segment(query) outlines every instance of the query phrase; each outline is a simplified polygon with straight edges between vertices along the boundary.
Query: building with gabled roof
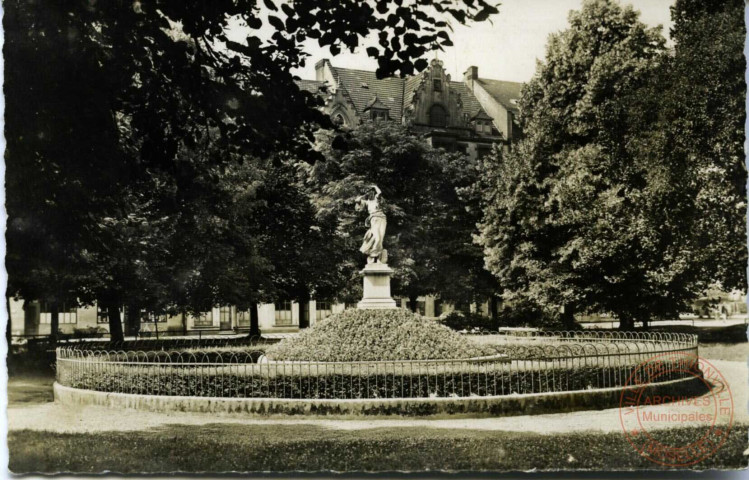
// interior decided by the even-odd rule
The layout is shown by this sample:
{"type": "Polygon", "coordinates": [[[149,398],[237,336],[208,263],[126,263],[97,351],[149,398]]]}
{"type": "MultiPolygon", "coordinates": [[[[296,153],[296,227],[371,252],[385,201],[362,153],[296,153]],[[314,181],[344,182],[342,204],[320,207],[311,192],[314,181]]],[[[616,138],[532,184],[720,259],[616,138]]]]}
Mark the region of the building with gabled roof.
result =
{"type": "Polygon", "coordinates": [[[493,144],[500,143],[508,144],[522,135],[517,119],[519,113],[518,104],[522,83],[479,78],[477,67],[471,65],[460,81],[454,81],[444,69],[442,61],[435,59],[430,62],[429,67],[419,74],[402,78],[390,77],[379,80],[374,72],[336,67],[326,58],[315,64],[316,80],[299,80],[298,86],[323,98],[325,112],[338,124],[353,127],[365,121],[397,121],[423,132],[431,145],[451,151],[461,151],[475,158],[482,156],[490,151],[493,144]]]}

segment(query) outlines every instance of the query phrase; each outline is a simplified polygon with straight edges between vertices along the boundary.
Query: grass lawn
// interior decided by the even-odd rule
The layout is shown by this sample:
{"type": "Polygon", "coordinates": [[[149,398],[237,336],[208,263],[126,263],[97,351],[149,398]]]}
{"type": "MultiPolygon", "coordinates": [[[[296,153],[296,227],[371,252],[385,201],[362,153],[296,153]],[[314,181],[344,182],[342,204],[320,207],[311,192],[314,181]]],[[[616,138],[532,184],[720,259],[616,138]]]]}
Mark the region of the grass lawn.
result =
{"type": "MultiPolygon", "coordinates": [[[[267,471],[408,471],[441,470],[494,471],[540,469],[664,469],[637,454],[621,433],[596,434],[584,433],[547,435],[490,431],[405,428],[341,431],[306,425],[282,425],[272,426],[215,424],[202,426],[172,426],[132,433],[67,434],[27,431],[9,432],[10,471],[17,473],[63,471],[93,473],[106,470],[124,473],[188,472],[267,471]]],[[[742,454],[746,447],[747,426],[734,428],[726,444],[711,457],[699,464],[696,468],[747,468],[747,460],[742,454]]],[[[702,428],[668,430],[667,439],[682,438],[682,443],[701,434],[702,428]]]]}
{"type": "MultiPolygon", "coordinates": [[[[357,430],[329,429],[313,425],[249,425],[216,423],[209,425],[170,425],[133,432],[63,433],[24,430],[8,432],[9,469],[16,473],[66,471],[84,473],[108,471],[127,473],[189,472],[268,471],[401,471],[448,470],[481,471],[580,469],[602,470],[665,469],[640,456],[626,440],[622,432],[602,433],[573,433],[546,435],[498,431],[404,427],[357,430]]],[[[11,376],[8,387],[9,404],[13,406],[33,405],[52,401],[51,385],[54,379],[49,375],[11,376]]],[[[710,331],[700,343],[700,355],[708,359],[745,362],[749,351],[749,343],[737,341],[737,329],[710,331]]],[[[734,426],[727,442],[711,457],[692,468],[747,468],[749,457],[742,456],[747,444],[748,425],[734,426]]],[[[685,444],[702,434],[703,428],[687,428],[657,432],[667,444],[685,444]]]]}
{"type": "Polygon", "coordinates": [[[647,331],[656,332],[686,333],[698,335],[699,344],[708,343],[747,343],[747,325],[740,324],[724,327],[704,327],[700,326],[694,327],[690,325],[688,321],[684,321],[684,323],[677,325],[656,326],[647,331]]]}
{"type": "Polygon", "coordinates": [[[743,342],[745,343],[704,343],[699,345],[699,355],[704,358],[710,360],[720,360],[741,362],[746,363],[749,356],[749,343],[743,342]]]}
{"type": "Polygon", "coordinates": [[[8,405],[16,405],[42,403],[51,402],[54,400],[52,387],[54,380],[54,376],[50,375],[39,375],[35,376],[11,376],[8,381],[7,389],[8,401],[8,405]]]}

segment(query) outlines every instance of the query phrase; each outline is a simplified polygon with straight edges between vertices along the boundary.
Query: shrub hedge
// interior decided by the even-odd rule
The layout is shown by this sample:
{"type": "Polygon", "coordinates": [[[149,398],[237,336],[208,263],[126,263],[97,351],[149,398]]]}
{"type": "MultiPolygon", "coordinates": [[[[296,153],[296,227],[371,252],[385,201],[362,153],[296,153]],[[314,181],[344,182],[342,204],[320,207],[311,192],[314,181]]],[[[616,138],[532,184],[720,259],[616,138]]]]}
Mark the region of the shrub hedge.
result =
{"type": "MultiPolygon", "coordinates": [[[[472,371],[446,370],[441,373],[428,374],[428,369],[412,373],[405,371],[396,373],[380,371],[346,371],[326,372],[315,375],[309,372],[279,371],[250,375],[219,369],[204,369],[201,373],[189,368],[172,368],[169,372],[137,367],[115,368],[109,371],[81,370],[58,372],[58,380],[62,385],[95,391],[156,395],[212,397],[261,398],[348,399],[455,397],[520,394],[580,390],[625,385],[632,371],[631,367],[590,366],[573,369],[555,368],[520,370],[505,368],[476,368],[472,371]]],[[[680,378],[678,373],[672,373],[672,379],[680,378]]],[[[659,381],[670,379],[663,375],[659,381]]]]}
{"type": "Polygon", "coordinates": [[[442,324],[453,330],[457,331],[473,333],[495,331],[493,321],[491,318],[473,312],[467,313],[459,311],[453,311],[439,316],[438,321],[442,324]]]}
{"type": "Polygon", "coordinates": [[[295,336],[283,340],[267,349],[268,357],[275,360],[342,362],[351,361],[455,359],[483,356],[487,351],[486,347],[474,343],[443,325],[404,309],[370,310],[348,309],[319,322],[295,336]]]}

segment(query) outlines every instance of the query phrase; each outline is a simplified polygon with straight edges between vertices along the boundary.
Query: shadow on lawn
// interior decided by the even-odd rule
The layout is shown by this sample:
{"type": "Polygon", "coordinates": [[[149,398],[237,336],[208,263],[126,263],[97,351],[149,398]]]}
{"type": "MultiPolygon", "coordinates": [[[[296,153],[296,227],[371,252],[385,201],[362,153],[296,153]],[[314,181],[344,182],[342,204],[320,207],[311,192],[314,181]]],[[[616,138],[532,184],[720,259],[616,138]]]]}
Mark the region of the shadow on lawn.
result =
{"type": "MultiPolygon", "coordinates": [[[[591,432],[551,435],[516,432],[419,428],[410,427],[345,431],[328,429],[306,425],[236,425],[216,424],[200,426],[173,425],[139,432],[75,434],[26,431],[11,432],[9,436],[10,468],[14,473],[67,471],[93,473],[107,470],[124,473],[169,472],[322,471],[436,471],[440,470],[483,471],[582,469],[606,470],[663,469],[638,454],[620,432],[606,434],[591,432]]],[[[735,426],[724,446],[694,468],[746,468],[746,460],[742,453],[746,447],[746,426],[735,426]]],[[[674,429],[662,432],[662,440],[671,444],[681,444],[705,433],[704,427],[674,429]]]]}

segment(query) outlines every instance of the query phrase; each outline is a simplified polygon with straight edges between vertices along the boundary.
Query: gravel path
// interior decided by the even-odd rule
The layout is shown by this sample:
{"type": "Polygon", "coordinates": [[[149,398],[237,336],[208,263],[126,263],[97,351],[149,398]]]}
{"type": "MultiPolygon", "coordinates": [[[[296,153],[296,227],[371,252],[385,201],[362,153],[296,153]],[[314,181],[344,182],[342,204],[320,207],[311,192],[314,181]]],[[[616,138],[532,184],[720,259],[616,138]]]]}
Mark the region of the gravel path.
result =
{"type": "MultiPolygon", "coordinates": [[[[219,423],[253,425],[283,424],[290,425],[313,425],[331,429],[354,430],[373,428],[387,428],[412,427],[530,432],[549,434],[583,431],[615,432],[622,430],[618,408],[594,411],[510,417],[426,419],[410,418],[333,419],[322,417],[303,418],[299,417],[243,417],[226,415],[185,413],[156,413],[131,410],[116,410],[91,406],[74,408],[52,403],[12,406],[8,408],[9,431],[26,429],[44,431],[81,433],[111,431],[140,431],[168,425],[206,425],[219,423]]],[[[749,415],[747,408],[749,401],[749,389],[748,385],[749,369],[744,362],[712,361],[729,382],[734,404],[734,423],[749,424],[749,415]]],[[[646,407],[658,413],[685,411],[672,405],[646,407]]]]}

